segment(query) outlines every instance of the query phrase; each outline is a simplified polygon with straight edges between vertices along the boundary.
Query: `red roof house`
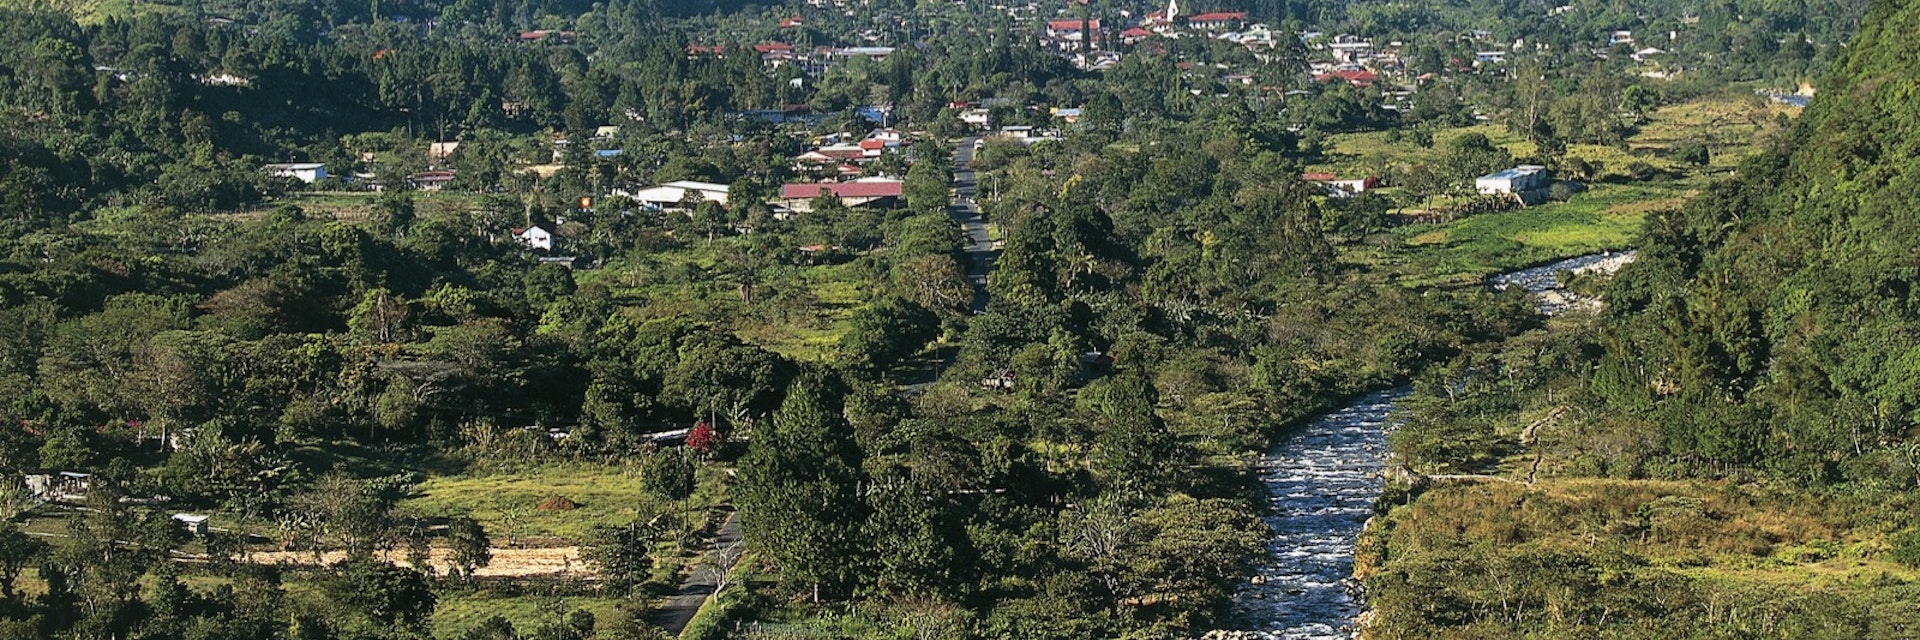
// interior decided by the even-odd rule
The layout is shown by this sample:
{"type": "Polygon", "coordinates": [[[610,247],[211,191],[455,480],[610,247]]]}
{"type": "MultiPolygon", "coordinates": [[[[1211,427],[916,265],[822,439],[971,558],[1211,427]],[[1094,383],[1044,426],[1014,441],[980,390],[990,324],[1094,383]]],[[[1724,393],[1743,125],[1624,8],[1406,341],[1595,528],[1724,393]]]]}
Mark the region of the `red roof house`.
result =
{"type": "Polygon", "coordinates": [[[800,183],[783,185],[779,201],[773,203],[789,212],[800,213],[811,211],[813,199],[821,197],[833,197],[839,199],[842,204],[849,207],[866,207],[889,208],[903,195],[903,182],[896,180],[859,180],[848,182],[824,183],[800,183]]]}

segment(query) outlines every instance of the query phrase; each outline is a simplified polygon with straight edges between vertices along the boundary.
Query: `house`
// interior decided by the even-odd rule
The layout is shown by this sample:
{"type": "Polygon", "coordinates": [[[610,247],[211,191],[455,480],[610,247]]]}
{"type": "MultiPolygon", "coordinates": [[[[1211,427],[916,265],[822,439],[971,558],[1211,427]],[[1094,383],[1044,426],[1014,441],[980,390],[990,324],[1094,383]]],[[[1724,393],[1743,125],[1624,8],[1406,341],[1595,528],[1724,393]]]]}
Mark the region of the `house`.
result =
{"type": "Polygon", "coordinates": [[[1522,165],[1477,178],[1475,182],[1476,189],[1479,193],[1491,195],[1500,194],[1515,194],[1526,198],[1530,193],[1539,191],[1547,187],[1551,182],[1549,173],[1545,167],[1537,165],[1522,165]]]}
{"type": "Polygon", "coordinates": [[[594,264],[592,259],[584,256],[541,256],[537,259],[539,264],[554,264],[562,266],[571,270],[578,270],[590,268],[594,264]]]}
{"type": "Polygon", "coordinates": [[[1056,131],[1042,131],[1030,126],[1007,126],[1000,129],[997,135],[1003,138],[1015,140],[1030,145],[1044,141],[1062,139],[1056,131]]]}
{"type": "Polygon", "coordinates": [[[1356,63],[1371,57],[1374,52],[1374,45],[1368,41],[1356,41],[1354,42],[1334,42],[1326,45],[1328,49],[1336,60],[1343,63],[1356,63]]]}
{"type": "Polygon", "coordinates": [[[779,24],[779,28],[784,29],[798,28],[804,26],[804,21],[801,16],[795,15],[782,19],[779,24]]]}
{"type": "Polygon", "coordinates": [[[868,157],[868,150],[864,149],[859,145],[828,145],[811,150],[798,155],[793,158],[795,166],[800,167],[812,165],[837,164],[852,161],[862,161],[868,157]]]}
{"type": "Polygon", "coordinates": [[[252,81],[247,78],[228,73],[221,72],[202,76],[196,75],[195,77],[202,84],[207,86],[228,87],[242,87],[251,85],[252,81]]]}
{"type": "Polygon", "coordinates": [[[854,58],[866,58],[876,62],[882,61],[893,53],[894,47],[874,46],[864,46],[860,47],[817,47],[806,60],[808,73],[819,75],[836,62],[854,58]]]}
{"type": "Polygon", "coordinates": [[[1167,7],[1161,11],[1150,12],[1143,17],[1142,25],[1150,27],[1170,27],[1179,15],[1180,11],[1176,0],[1169,0],[1167,7]]]}
{"type": "Polygon", "coordinates": [[[24,475],[24,483],[30,497],[47,502],[77,502],[86,499],[91,474],[64,471],[60,472],[29,473],[24,475]]]}
{"type": "Polygon", "coordinates": [[[1321,186],[1329,197],[1348,197],[1374,189],[1379,187],[1379,181],[1377,177],[1369,177],[1354,179],[1343,179],[1333,174],[1316,172],[1310,172],[1300,175],[1303,181],[1315,183],[1321,186]]]}
{"type": "Polygon", "coordinates": [[[1190,27],[1202,29],[1224,29],[1235,28],[1245,21],[1247,16],[1246,12],[1210,12],[1190,16],[1186,19],[1190,27]]]}
{"type": "Polygon", "coordinates": [[[775,67],[799,61],[798,57],[792,45],[779,42],[768,42],[753,45],[754,51],[759,54],[763,64],[775,67]]]}
{"type": "Polygon", "coordinates": [[[812,202],[816,197],[836,197],[842,205],[849,207],[892,208],[903,195],[903,182],[898,180],[874,178],[834,183],[800,183],[783,185],[779,199],[772,204],[791,213],[804,213],[812,211],[812,202]]]}
{"type": "Polygon", "coordinates": [[[1143,28],[1139,27],[1131,27],[1121,32],[1120,34],[1123,44],[1130,45],[1136,44],[1154,35],[1154,33],[1143,28]]]}
{"type": "Polygon", "coordinates": [[[1356,87],[1367,87],[1373,85],[1378,75],[1371,71],[1363,69],[1341,69],[1328,72],[1314,74],[1313,78],[1317,81],[1324,81],[1341,80],[1356,87]]]}
{"type": "Polygon", "coordinates": [[[456,172],[443,170],[421,171],[408,177],[408,181],[415,189],[425,191],[436,191],[444,188],[456,178],[456,172]]]}
{"type": "Polygon", "coordinates": [[[208,533],[208,523],[209,516],[197,514],[177,513],[170,516],[173,521],[179,523],[190,533],[196,536],[205,537],[208,533]]]}
{"type": "Polygon", "coordinates": [[[991,119],[990,110],[983,108],[972,108],[961,112],[958,117],[964,123],[972,126],[981,127],[985,127],[990,126],[991,119]]]}
{"type": "Polygon", "coordinates": [[[891,148],[900,146],[904,139],[903,135],[898,129],[890,128],[880,128],[872,130],[866,137],[865,140],[874,140],[882,142],[886,147],[891,148]]]}
{"type": "Polygon", "coordinates": [[[1608,37],[1608,45],[1612,46],[1624,44],[1634,44],[1634,38],[1633,32],[1629,30],[1617,30],[1610,33],[1608,37]]]}
{"type": "Polygon", "coordinates": [[[1052,117],[1059,119],[1068,124],[1074,124],[1078,122],[1082,116],[1083,112],[1082,108],[1062,108],[1056,107],[1049,110],[1052,117]]]}
{"type": "Polygon", "coordinates": [[[1097,19],[1084,20],[1078,19],[1067,19],[1063,20],[1053,20],[1046,22],[1046,34],[1048,38],[1057,39],[1079,40],[1084,37],[1082,33],[1083,28],[1094,33],[1100,32],[1102,23],[1097,19]]]}
{"type": "Polygon", "coordinates": [[[531,249],[546,251],[552,250],[554,245],[554,233],[550,226],[543,223],[523,228],[516,228],[512,230],[514,238],[531,249]]]}
{"type": "Polygon", "coordinates": [[[327,172],[325,163],[278,163],[263,165],[262,170],[270,175],[277,177],[292,178],[310,184],[327,178],[327,172]]]}
{"type": "Polygon", "coordinates": [[[1475,59],[1476,65],[1487,64],[1497,64],[1505,62],[1507,58],[1507,52],[1499,50],[1484,51],[1476,52],[1475,59]]]}
{"type": "Polygon", "coordinates": [[[684,180],[664,183],[660,185],[631,192],[620,190],[612,190],[612,195],[626,197],[645,205],[667,210],[675,210],[683,208],[683,204],[690,201],[712,201],[724,206],[727,202],[729,186],[721,184],[684,180]]]}

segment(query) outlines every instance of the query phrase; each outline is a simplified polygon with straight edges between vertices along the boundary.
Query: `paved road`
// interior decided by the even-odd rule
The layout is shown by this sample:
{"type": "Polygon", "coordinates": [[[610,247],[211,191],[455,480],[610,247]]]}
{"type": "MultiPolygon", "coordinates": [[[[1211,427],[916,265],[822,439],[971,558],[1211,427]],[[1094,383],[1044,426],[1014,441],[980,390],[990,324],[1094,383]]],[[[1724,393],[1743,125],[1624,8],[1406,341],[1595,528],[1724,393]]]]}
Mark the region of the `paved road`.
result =
{"type": "Polygon", "coordinates": [[[988,303],[986,281],[996,255],[985,221],[975,201],[977,193],[976,175],[971,166],[975,145],[979,138],[962,138],[956,145],[953,156],[956,198],[948,208],[949,215],[963,230],[967,242],[965,249],[969,259],[968,278],[976,290],[970,310],[976,314],[984,312],[988,303]]]}
{"type": "Polygon", "coordinates": [[[676,594],[667,598],[662,606],[653,615],[650,622],[666,631],[669,636],[678,636],[690,622],[700,608],[714,591],[715,585],[711,572],[699,570],[713,552],[739,544],[741,540],[738,512],[730,512],[727,518],[717,531],[713,543],[706,553],[694,561],[695,569],[682,581],[676,594]]]}

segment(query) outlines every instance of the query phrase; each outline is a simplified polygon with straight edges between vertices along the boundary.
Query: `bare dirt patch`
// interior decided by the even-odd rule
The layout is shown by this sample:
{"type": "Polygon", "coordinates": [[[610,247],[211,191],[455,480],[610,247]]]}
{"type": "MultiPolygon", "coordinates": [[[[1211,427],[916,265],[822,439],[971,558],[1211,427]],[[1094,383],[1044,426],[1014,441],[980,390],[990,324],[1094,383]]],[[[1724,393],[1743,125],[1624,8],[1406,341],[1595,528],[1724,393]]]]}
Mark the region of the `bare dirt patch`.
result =
{"type": "MultiPolygon", "coordinates": [[[[477,578],[502,577],[509,578],[570,576],[589,577],[593,574],[580,559],[580,548],[575,546],[533,548],[493,548],[490,565],[475,571],[477,578]]],[[[320,554],[317,561],[314,552],[265,552],[252,554],[251,560],[256,563],[302,565],[329,564],[341,561],[346,557],[343,552],[333,551],[320,554]]],[[[451,567],[449,549],[436,547],[431,549],[429,562],[437,574],[444,575],[451,567]]],[[[384,560],[400,566],[410,566],[402,552],[383,555],[384,560]]]]}

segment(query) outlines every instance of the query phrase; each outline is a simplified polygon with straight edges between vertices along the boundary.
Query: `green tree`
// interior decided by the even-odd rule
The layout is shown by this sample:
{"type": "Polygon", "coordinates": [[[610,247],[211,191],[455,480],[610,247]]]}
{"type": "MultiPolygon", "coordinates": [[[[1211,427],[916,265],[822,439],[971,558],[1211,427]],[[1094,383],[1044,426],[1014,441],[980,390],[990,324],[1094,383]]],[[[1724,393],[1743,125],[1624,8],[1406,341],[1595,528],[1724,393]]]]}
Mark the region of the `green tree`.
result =
{"type": "Polygon", "coordinates": [[[342,562],[331,567],[321,587],[331,601],[352,614],[358,624],[341,625],[349,628],[364,625],[383,630],[403,630],[418,634],[425,631],[426,624],[438,601],[423,573],[370,558],[362,558],[342,562]]]}
{"type": "Polygon", "coordinates": [[[28,536],[11,522],[0,521],[0,601],[14,602],[17,595],[15,589],[17,580],[26,568],[44,561],[49,547],[45,542],[28,536]]]}
{"type": "Polygon", "coordinates": [[[642,484],[649,492],[663,500],[676,503],[689,499],[695,489],[698,466],[690,450],[682,448],[667,448],[651,452],[642,456],[640,473],[642,484]]]}
{"type": "Polygon", "coordinates": [[[488,566],[492,558],[491,541],[484,528],[470,516],[458,516],[449,521],[446,537],[449,550],[449,561],[453,570],[470,582],[476,569],[488,566]]]}
{"type": "Polygon", "coordinates": [[[862,479],[861,455],[839,407],[838,399],[818,373],[800,378],[788,388],[786,398],[768,427],[756,433],[739,468],[738,500],[745,539],[781,569],[782,579],[792,584],[810,586],[813,600],[819,601],[822,589],[842,586],[859,574],[851,559],[859,557],[861,524],[866,518],[865,507],[857,492],[862,479]]]}
{"type": "Polygon", "coordinates": [[[896,298],[886,298],[856,310],[842,339],[842,346],[855,363],[868,368],[884,368],[911,356],[939,335],[940,321],[932,312],[914,302],[896,298]]]}
{"type": "Polygon", "coordinates": [[[582,559],[595,568],[605,588],[624,597],[632,597],[634,589],[648,580],[653,565],[652,548],[661,533],[654,524],[636,519],[624,526],[601,526],[594,529],[581,553],[582,559]]]}

